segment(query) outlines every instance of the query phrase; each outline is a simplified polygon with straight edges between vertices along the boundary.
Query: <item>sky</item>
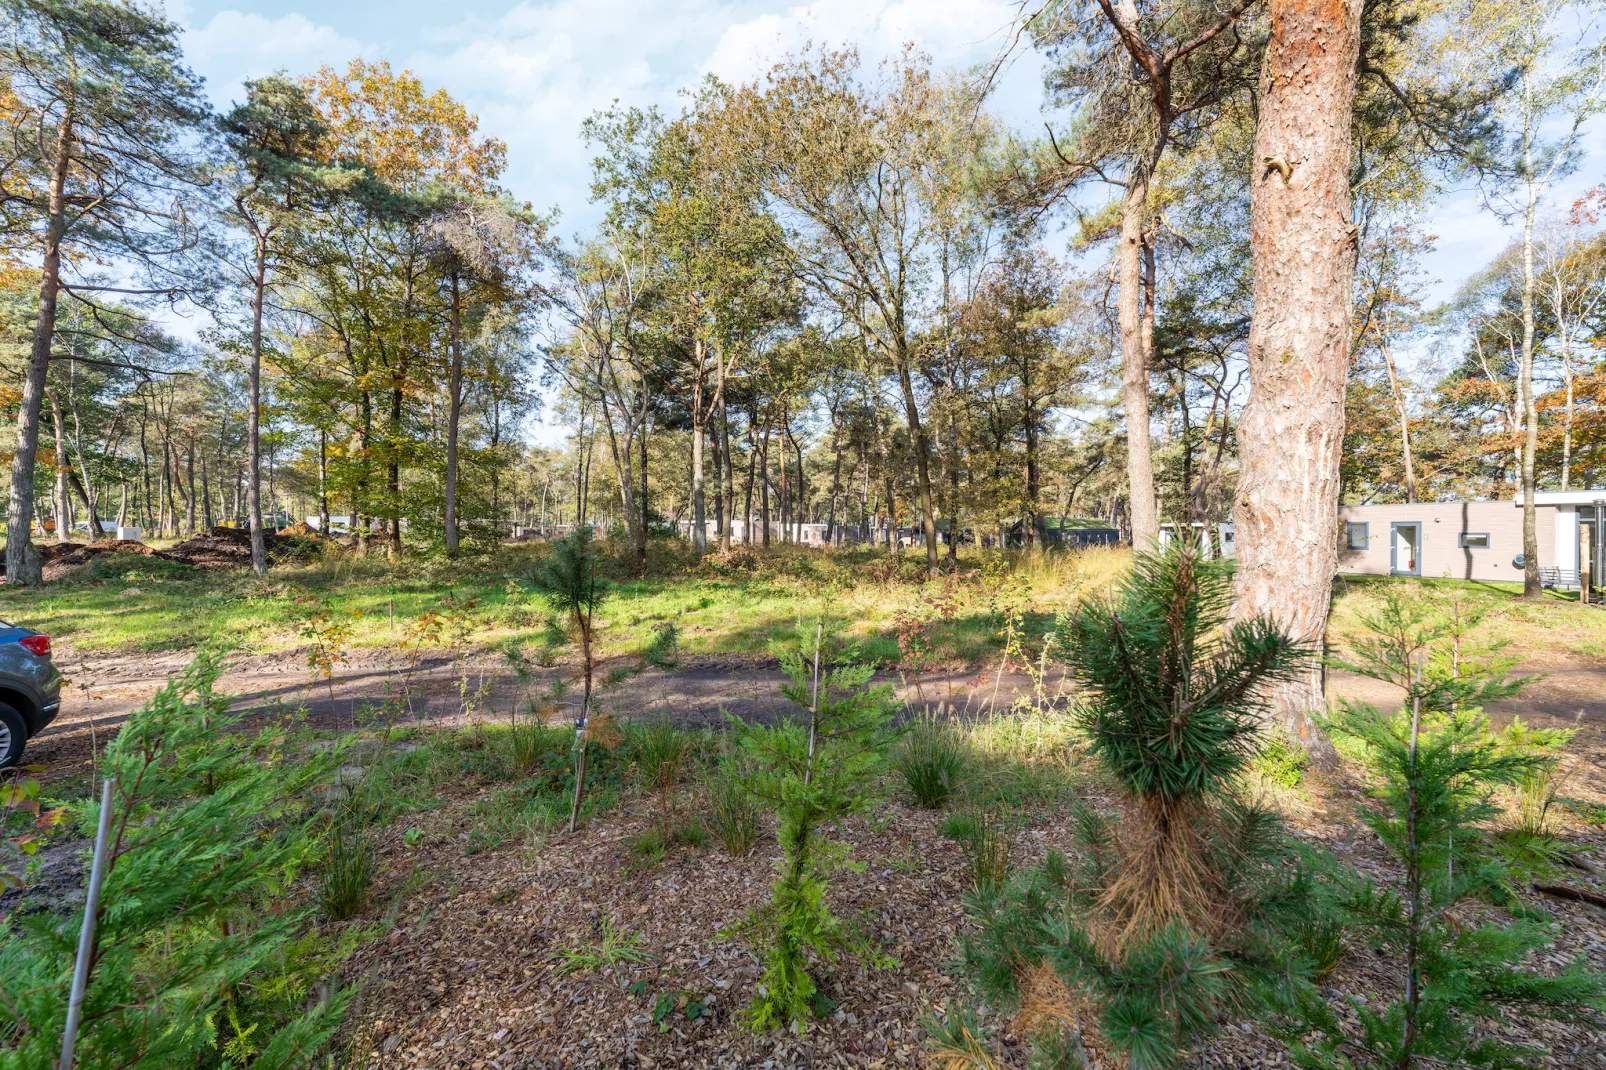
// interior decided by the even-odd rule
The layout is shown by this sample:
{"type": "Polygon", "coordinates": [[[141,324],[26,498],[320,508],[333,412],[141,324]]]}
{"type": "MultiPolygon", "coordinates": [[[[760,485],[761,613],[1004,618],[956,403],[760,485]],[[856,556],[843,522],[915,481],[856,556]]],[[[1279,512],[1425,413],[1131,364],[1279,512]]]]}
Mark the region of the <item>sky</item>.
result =
{"type": "MultiPolygon", "coordinates": [[[[992,63],[1010,41],[1018,0],[817,0],[805,4],[769,0],[388,0],[234,0],[166,0],[167,14],[185,28],[184,51],[219,109],[242,97],[241,81],[283,69],[295,75],[360,55],[412,70],[431,88],[441,86],[480,117],[481,129],[508,143],[507,189],[539,210],[560,208],[563,234],[583,233],[600,215],[588,201],[590,155],[578,129],[583,118],[614,103],[677,110],[677,96],[710,73],[732,82],[749,80],[803,45],[856,44],[867,63],[888,58],[911,42],[946,69],[992,63]]],[[[1511,242],[1517,232],[1488,210],[1475,190],[1461,189],[1447,193],[1423,222],[1438,244],[1426,262],[1428,304],[1449,298],[1463,281],[1511,242]]],[[[997,113],[1028,135],[1041,130],[1041,57],[1025,47],[1014,50],[991,103],[997,113]]],[[[1552,203],[1564,205],[1600,180],[1606,155],[1606,123],[1588,129],[1586,164],[1552,190],[1552,203]]],[[[533,429],[536,440],[559,441],[562,433],[551,426],[533,429]]]]}

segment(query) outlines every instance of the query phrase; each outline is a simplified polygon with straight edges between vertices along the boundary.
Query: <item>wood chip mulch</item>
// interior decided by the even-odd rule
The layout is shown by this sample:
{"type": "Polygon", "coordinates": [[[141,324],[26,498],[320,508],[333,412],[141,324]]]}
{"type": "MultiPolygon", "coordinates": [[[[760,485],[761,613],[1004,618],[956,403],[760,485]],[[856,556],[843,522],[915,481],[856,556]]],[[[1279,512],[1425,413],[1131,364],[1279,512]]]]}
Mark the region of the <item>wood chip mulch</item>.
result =
{"type": "MultiPolygon", "coordinates": [[[[872,970],[844,960],[821,985],[837,1006],[805,1031],[755,1035],[740,1020],[762,971],[745,938],[724,933],[767,899],[776,848],[771,834],[749,858],[732,859],[716,846],[677,849],[652,870],[632,865],[630,843],[649,822],[648,805],[640,801],[586,825],[573,837],[465,856],[469,808],[454,803],[416,821],[430,829],[423,845],[407,848],[398,828],[386,831],[380,897],[398,894],[410,872],[424,875],[399,901],[389,933],[360,951],[354,966],[362,980],[358,1047],[369,1056],[367,1066],[527,1070],[604,1067],[625,1070],[692,1067],[794,1068],[835,1067],[887,1068],[925,1065],[923,1018],[966,996],[949,966],[964,919],[961,895],[968,885],[961,852],[937,833],[941,816],[888,800],[838,832],[863,870],[838,872],[830,890],[832,910],[900,961],[894,969],[872,970]],[[597,972],[559,973],[562,952],[599,944],[605,915],[619,936],[638,934],[652,960],[597,972]],[[653,1011],[666,995],[671,1009],[656,1022],[653,1011]]],[[[1486,1026],[1493,1034],[1548,1049],[1547,1066],[1606,1068],[1606,1031],[1599,1020],[1548,1021],[1512,1014],[1486,1026]]],[[[1331,808],[1295,816],[1295,831],[1361,869],[1387,879],[1389,860],[1369,832],[1347,819],[1357,795],[1340,791],[1331,808]]],[[[1606,970],[1606,911],[1586,903],[1534,897],[1556,921],[1557,942],[1533,967],[1553,971],[1581,953],[1595,969],[1606,970]]],[[[1291,1065],[1283,1045],[1248,1022],[1225,1022],[1220,1033],[1184,1065],[1217,1068],[1291,1065]]],[[[1328,996],[1341,1007],[1346,994],[1385,997],[1393,991],[1398,969],[1364,948],[1351,951],[1329,982],[1328,996]]],[[[1019,830],[1012,847],[1016,865],[1034,865],[1051,846],[1068,847],[1066,829],[1041,823],[1019,830]]],[[[1004,1064],[1024,1067],[1026,1048],[994,1018],[1004,1064]]],[[[1568,837],[1606,862],[1606,834],[1586,829],[1568,837]]],[[[1569,872],[1568,884],[1606,892],[1601,876],[1569,872]]]]}

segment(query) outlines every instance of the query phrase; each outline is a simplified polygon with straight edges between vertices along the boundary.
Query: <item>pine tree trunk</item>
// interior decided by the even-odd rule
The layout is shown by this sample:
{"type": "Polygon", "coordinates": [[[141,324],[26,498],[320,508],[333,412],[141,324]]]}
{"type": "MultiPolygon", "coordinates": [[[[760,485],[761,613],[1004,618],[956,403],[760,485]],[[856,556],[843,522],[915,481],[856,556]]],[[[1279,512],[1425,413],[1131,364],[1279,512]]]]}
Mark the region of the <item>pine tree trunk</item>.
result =
{"type": "MultiPolygon", "coordinates": [[[[1351,119],[1362,0],[1271,0],[1271,33],[1260,81],[1260,106],[1253,153],[1251,232],[1254,313],[1247,350],[1252,389],[1239,425],[1241,472],[1235,511],[1237,538],[1237,617],[1266,614],[1318,651],[1325,636],[1337,559],[1337,515],[1355,254],[1349,183],[1351,119]]],[[[1276,688],[1276,711],[1306,743],[1319,765],[1333,762],[1331,747],[1307,715],[1323,705],[1322,672],[1314,661],[1297,678],[1276,688]]]]}
{"type": "Polygon", "coordinates": [[[249,376],[247,504],[253,569],[259,575],[265,575],[267,568],[265,537],[261,506],[261,453],[260,430],[261,398],[262,328],[266,275],[266,237],[258,231],[255,248],[255,268],[253,278],[251,350],[249,376]]]}
{"type": "Polygon", "coordinates": [[[463,361],[461,342],[460,307],[460,292],[458,275],[455,269],[451,274],[450,338],[449,398],[446,451],[445,500],[445,547],[448,558],[456,555],[459,545],[457,497],[458,471],[458,441],[462,401],[462,383],[463,361]]]}
{"type": "Polygon", "coordinates": [[[1537,412],[1534,382],[1535,330],[1535,302],[1534,233],[1540,188],[1533,178],[1534,170],[1531,148],[1535,133],[1530,130],[1524,133],[1524,154],[1525,172],[1528,176],[1522,245],[1523,287],[1521,296],[1522,342],[1519,369],[1519,385],[1522,398],[1524,435],[1521,450],[1522,529],[1524,564],[1524,599],[1539,599],[1543,597],[1539,568],[1536,497],[1537,412]]]}
{"type": "Polygon", "coordinates": [[[65,185],[71,162],[74,133],[74,109],[69,101],[56,131],[56,155],[51,172],[47,218],[41,260],[41,280],[29,360],[24,377],[19,407],[7,513],[6,584],[35,586],[42,583],[42,560],[31,542],[35,500],[35,470],[43,397],[54,334],[60,285],[61,247],[67,226],[65,185]]]}
{"type": "Polygon", "coordinates": [[[46,396],[50,403],[54,447],[55,451],[54,508],[56,516],[56,542],[63,545],[71,540],[72,512],[67,476],[68,470],[64,421],[59,407],[53,394],[47,391],[46,396]]]}
{"type": "Polygon", "coordinates": [[[727,512],[725,524],[721,537],[721,550],[726,553],[730,552],[732,541],[732,528],[735,512],[735,500],[734,459],[731,454],[731,444],[727,401],[721,388],[719,406],[723,464],[722,475],[723,491],[727,512]]]}
{"type": "Polygon", "coordinates": [[[1127,467],[1131,506],[1133,547],[1142,551],[1153,547],[1159,534],[1150,431],[1149,379],[1149,352],[1145,344],[1143,279],[1148,184],[1148,168],[1143,160],[1135,160],[1130,170],[1126,195],[1123,201],[1121,233],[1117,256],[1119,279],[1118,318],[1122,357],[1122,391],[1127,437],[1127,467]]]}
{"type": "Polygon", "coordinates": [[[699,339],[694,342],[694,361],[699,377],[693,388],[692,405],[692,461],[691,482],[693,545],[694,551],[699,558],[707,552],[705,481],[705,445],[706,431],[704,409],[702,402],[701,375],[704,362],[704,342],[699,339]]]}

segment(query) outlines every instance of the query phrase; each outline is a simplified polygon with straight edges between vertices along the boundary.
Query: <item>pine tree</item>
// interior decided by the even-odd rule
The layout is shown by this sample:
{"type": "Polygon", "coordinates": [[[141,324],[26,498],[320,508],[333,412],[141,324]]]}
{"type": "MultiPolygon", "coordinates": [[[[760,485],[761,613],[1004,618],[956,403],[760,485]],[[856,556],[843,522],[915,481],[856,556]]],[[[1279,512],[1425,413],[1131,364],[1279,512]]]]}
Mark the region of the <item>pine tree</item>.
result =
{"type": "Polygon", "coordinates": [[[595,662],[594,643],[595,614],[611,593],[611,584],[599,572],[599,556],[590,526],[580,525],[569,535],[553,543],[550,553],[535,570],[531,582],[543,592],[552,610],[567,618],[581,644],[583,683],[581,706],[575,722],[576,740],[576,781],[569,831],[574,832],[584,797],[589,720],[591,712],[595,662]]]}
{"type": "MultiPolygon", "coordinates": [[[[220,1054],[249,1052],[252,1068],[298,1070],[325,1047],[343,1018],[352,992],[333,988],[324,998],[307,998],[327,978],[294,974],[294,962],[320,959],[308,953],[309,904],[290,897],[298,875],[318,858],[317,810],[306,805],[312,789],[340,763],[340,750],[295,757],[277,726],[256,736],[236,730],[241,718],[213,688],[224,667],[221,657],[204,653],[129,718],[106,751],[101,769],[115,781],[110,846],[96,941],[77,1047],[78,1066],[88,1069],[216,1065],[220,1054]]],[[[50,1067],[62,1041],[80,912],[62,916],[44,909],[15,916],[0,933],[0,969],[10,997],[0,1004],[0,1069],[50,1067]]],[[[78,807],[79,826],[93,837],[100,807],[89,800],[78,807]]],[[[322,956],[333,974],[337,953],[322,956]]]]}
{"type": "Polygon", "coordinates": [[[1210,1033],[1223,1008],[1281,977],[1287,984],[1314,968],[1293,937],[1301,914],[1311,910],[1314,886],[1272,813],[1239,798],[1234,786],[1256,751],[1271,685],[1298,672],[1309,653],[1265,617],[1229,624],[1231,564],[1202,562],[1190,548],[1141,556],[1113,599],[1085,603],[1064,622],[1069,664],[1086,696],[1076,712],[1094,756],[1126,794],[1119,823],[1080,805],[1071,814],[1082,849],[1078,864],[1055,852],[1041,869],[1018,876],[999,894],[978,893],[970,904],[981,931],[962,945],[979,993],[1002,1006],[1013,1006],[1050,1065],[1069,1065],[1050,1053],[1079,1050],[1085,1030],[1137,1070],[1170,1067],[1196,1039],[1210,1033]]]}
{"type": "Polygon", "coordinates": [[[739,747],[749,760],[739,768],[744,789],[777,812],[782,853],[769,905],[760,917],[765,940],[763,986],[750,1011],[750,1023],[759,1030],[805,1021],[817,1004],[818,986],[809,971],[808,953],[830,962],[842,946],[841,924],[825,903],[828,876],[843,852],[823,839],[821,825],[837,821],[868,804],[867,788],[881,763],[882,733],[893,696],[887,686],[869,686],[874,667],[845,661],[832,665],[822,622],[815,622],[814,633],[796,648],[779,651],[788,680],[782,693],[808,716],[767,726],[736,721],[739,747]]]}
{"type": "Polygon", "coordinates": [[[1492,792],[1540,772],[1554,757],[1510,742],[1490,729],[1480,704],[1511,695],[1527,681],[1507,676],[1511,663],[1495,650],[1471,657],[1461,644],[1468,624],[1459,609],[1450,619],[1389,591],[1380,612],[1362,619],[1373,634],[1356,642],[1350,670],[1403,687],[1405,703],[1392,715],[1366,703],[1348,702],[1331,727],[1360,744],[1376,784],[1373,804],[1360,815],[1402,867],[1401,879],[1392,887],[1354,876],[1343,906],[1349,921],[1401,975],[1401,995],[1379,1009],[1359,1000],[1351,1001],[1361,1028],[1348,1030],[1333,1009],[1307,991],[1289,1011],[1286,1028],[1297,1063],[1308,1067],[1523,1066],[1542,1053],[1478,1035],[1473,1025],[1510,1007],[1534,1015],[1558,1016],[1606,1006],[1606,976],[1586,970],[1582,959],[1548,977],[1520,965],[1552,940],[1543,912],[1526,909],[1512,892],[1512,876],[1483,827],[1501,813],[1492,792]],[[1515,916],[1511,923],[1472,923],[1455,910],[1475,898],[1505,904],[1515,916]]]}
{"type": "Polygon", "coordinates": [[[177,24],[138,5],[109,0],[0,0],[0,80],[8,84],[13,124],[7,145],[22,155],[7,168],[4,204],[7,215],[27,232],[41,266],[30,353],[23,376],[7,513],[6,583],[41,583],[40,558],[29,542],[34,517],[35,465],[47,371],[57,339],[58,304],[63,296],[99,317],[112,311],[105,304],[104,293],[169,294],[175,289],[163,275],[176,252],[192,247],[197,239],[185,205],[202,178],[193,135],[207,114],[199,79],[183,66],[177,24]],[[105,286],[88,272],[110,260],[151,281],[150,290],[130,289],[120,282],[105,286]]]}

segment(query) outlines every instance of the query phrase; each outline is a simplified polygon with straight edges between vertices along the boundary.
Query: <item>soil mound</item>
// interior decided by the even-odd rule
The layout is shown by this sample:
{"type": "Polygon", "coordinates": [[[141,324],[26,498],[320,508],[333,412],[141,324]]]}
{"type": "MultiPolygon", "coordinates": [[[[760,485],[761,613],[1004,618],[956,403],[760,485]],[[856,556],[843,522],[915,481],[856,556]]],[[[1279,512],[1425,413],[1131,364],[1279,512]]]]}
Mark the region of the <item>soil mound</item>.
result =
{"type": "MultiPolygon", "coordinates": [[[[43,563],[42,575],[46,582],[71,577],[98,555],[113,553],[131,553],[146,556],[157,555],[155,550],[139,542],[123,540],[104,540],[86,544],[76,543],[47,543],[35,544],[43,563]]],[[[0,575],[4,574],[4,558],[0,555],[0,575]]]]}
{"type": "MultiPolygon", "coordinates": [[[[162,556],[207,569],[249,568],[251,564],[251,540],[249,529],[219,526],[176,544],[163,552],[162,556]]],[[[291,528],[279,533],[265,532],[265,545],[269,561],[302,560],[316,553],[315,532],[310,537],[291,528]]]]}

